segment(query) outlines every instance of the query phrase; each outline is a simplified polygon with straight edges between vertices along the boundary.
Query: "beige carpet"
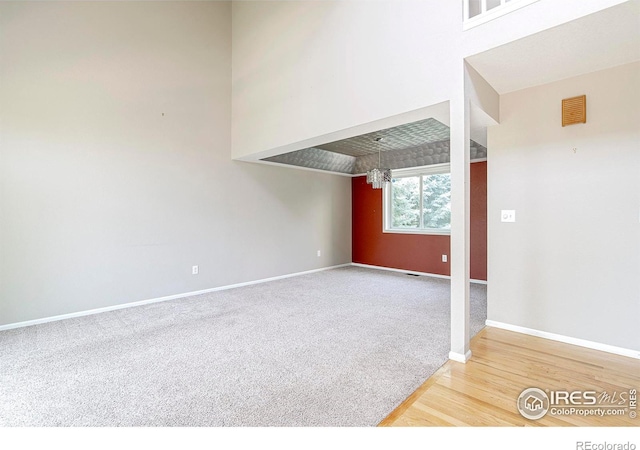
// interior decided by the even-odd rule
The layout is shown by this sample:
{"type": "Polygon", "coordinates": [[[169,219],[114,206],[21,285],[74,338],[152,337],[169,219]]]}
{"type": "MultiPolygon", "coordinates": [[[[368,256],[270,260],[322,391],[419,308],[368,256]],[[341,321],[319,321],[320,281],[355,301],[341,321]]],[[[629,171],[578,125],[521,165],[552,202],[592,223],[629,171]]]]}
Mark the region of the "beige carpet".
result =
{"type": "MultiPolygon", "coordinates": [[[[347,267],[230,290],[0,332],[0,426],[374,426],[446,361],[449,348],[449,281],[353,267],[347,267]]],[[[486,286],[472,285],[472,333],[480,331],[486,318],[486,286]]]]}

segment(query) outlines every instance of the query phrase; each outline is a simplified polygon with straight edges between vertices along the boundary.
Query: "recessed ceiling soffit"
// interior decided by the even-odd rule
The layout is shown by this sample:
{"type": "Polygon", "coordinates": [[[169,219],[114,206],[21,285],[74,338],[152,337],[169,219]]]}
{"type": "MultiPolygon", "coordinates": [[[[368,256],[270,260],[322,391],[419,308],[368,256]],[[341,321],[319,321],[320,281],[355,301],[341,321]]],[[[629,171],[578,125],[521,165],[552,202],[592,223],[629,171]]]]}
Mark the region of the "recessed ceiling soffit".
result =
{"type": "MultiPolygon", "coordinates": [[[[266,161],[347,174],[360,174],[378,166],[378,151],[380,150],[381,167],[396,169],[449,162],[450,156],[449,127],[434,119],[428,119],[321,145],[263,159],[266,161]]],[[[470,156],[472,160],[486,158],[486,148],[471,139],[470,146],[470,156]]]]}

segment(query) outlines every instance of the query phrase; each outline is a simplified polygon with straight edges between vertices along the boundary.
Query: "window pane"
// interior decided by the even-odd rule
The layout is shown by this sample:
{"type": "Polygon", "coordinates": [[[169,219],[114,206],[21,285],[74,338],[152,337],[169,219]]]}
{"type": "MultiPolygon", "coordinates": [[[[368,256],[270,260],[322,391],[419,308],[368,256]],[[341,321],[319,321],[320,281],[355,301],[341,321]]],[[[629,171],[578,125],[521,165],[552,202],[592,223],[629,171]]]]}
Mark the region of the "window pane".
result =
{"type": "Polygon", "coordinates": [[[425,228],[446,229],[450,229],[450,191],[451,187],[450,178],[450,174],[435,174],[423,176],[423,222],[425,228]]]}
{"type": "Polygon", "coordinates": [[[487,10],[490,10],[501,5],[501,4],[500,0],[487,0],[487,10]]]}
{"type": "Polygon", "coordinates": [[[419,227],[419,223],[420,207],[419,203],[420,199],[419,184],[420,179],[417,177],[396,178],[392,179],[392,228],[415,228],[419,227]]]}
{"type": "Polygon", "coordinates": [[[469,0],[469,18],[475,17],[475,16],[480,14],[481,12],[481,1],[479,0],[469,0]]]}

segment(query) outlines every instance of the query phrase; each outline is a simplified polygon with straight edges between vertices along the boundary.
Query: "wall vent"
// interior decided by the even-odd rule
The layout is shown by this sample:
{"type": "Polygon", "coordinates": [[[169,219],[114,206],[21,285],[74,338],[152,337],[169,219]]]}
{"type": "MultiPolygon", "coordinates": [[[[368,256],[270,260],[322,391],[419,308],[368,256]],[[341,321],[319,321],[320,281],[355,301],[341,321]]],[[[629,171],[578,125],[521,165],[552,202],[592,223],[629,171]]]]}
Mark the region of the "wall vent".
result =
{"type": "Polygon", "coordinates": [[[576,97],[568,98],[562,100],[562,126],[581,123],[586,123],[586,95],[582,95],[576,97]]]}

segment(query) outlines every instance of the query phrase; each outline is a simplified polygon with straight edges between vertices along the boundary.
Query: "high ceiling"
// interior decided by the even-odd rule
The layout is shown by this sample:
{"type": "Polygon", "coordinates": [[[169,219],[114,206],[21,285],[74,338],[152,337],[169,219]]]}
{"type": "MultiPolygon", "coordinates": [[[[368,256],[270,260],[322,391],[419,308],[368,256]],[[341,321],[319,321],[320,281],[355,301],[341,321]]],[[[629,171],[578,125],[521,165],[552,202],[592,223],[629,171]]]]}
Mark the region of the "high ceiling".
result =
{"type": "Polygon", "coordinates": [[[640,60],[640,0],[632,0],[545,31],[467,58],[467,60],[485,79],[500,94],[548,83],[640,60]]]}
{"type": "MultiPolygon", "coordinates": [[[[544,84],[640,60],[640,0],[631,0],[619,5],[525,38],[467,58],[469,62],[499,94],[544,84]]],[[[361,174],[378,165],[378,149],[381,153],[382,166],[393,169],[449,162],[449,126],[433,118],[415,122],[266,158],[262,161],[298,166],[344,174],[361,174]]],[[[486,158],[486,131],[483,126],[475,125],[472,117],[471,159],[486,158]]]]}

